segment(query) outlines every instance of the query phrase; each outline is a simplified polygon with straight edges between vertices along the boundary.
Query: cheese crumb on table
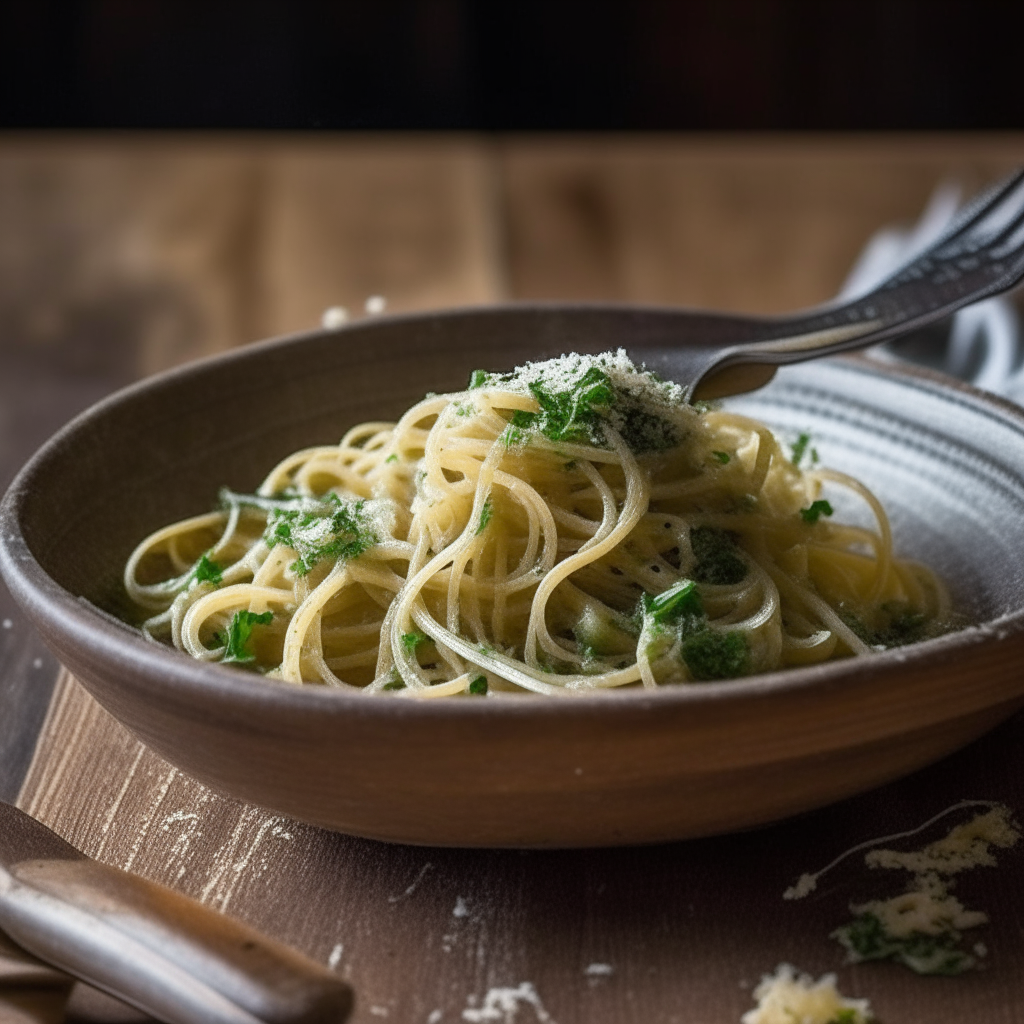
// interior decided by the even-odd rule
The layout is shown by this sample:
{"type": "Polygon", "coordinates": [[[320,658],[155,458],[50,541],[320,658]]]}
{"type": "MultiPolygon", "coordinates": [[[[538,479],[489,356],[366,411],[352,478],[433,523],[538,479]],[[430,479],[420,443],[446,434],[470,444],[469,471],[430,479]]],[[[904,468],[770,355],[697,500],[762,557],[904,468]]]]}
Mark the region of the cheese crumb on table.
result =
{"type": "Polygon", "coordinates": [[[971,821],[953,828],[945,838],[929,844],[919,851],[904,852],[882,849],[871,850],[865,857],[866,864],[873,868],[900,868],[917,873],[932,872],[952,874],[979,866],[996,866],[996,860],[989,847],[1011,848],[1020,839],[1020,832],[1012,820],[1009,808],[999,805],[984,813],[976,815],[971,821]]]}
{"type": "Polygon", "coordinates": [[[949,831],[946,837],[915,851],[905,852],[879,848],[866,853],[865,862],[871,868],[901,869],[914,873],[908,889],[897,896],[850,905],[854,919],[831,934],[847,949],[847,963],[889,958],[921,974],[956,975],[973,968],[984,953],[984,945],[976,942],[972,952],[963,947],[963,931],[988,923],[986,912],[967,909],[949,890],[954,886],[952,875],[981,866],[997,866],[991,847],[1011,848],[1021,836],[1008,808],[1000,804],[949,831]]]}
{"type": "Polygon", "coordinates": [[[741,1024],[866,1024],[874,1020],[868,1000],[846,998],[837,990],[835,974],[826,974],[816,981],[809,975],[800,973],[789,963],[778,964],[774,974],[764,976],[752,994],[758,1005],[741,1016],[741,1024]]]}

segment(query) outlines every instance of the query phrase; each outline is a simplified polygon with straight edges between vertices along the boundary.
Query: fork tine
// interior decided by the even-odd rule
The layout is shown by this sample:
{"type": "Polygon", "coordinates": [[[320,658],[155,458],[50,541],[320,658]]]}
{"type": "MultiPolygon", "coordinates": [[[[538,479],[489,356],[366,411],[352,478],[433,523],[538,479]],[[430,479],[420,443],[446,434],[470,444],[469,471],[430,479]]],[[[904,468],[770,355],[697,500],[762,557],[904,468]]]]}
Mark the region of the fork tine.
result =
{"type": "Polygon", "coordinates": [[[911,278],[933,273],[938,265],[945,264],[953,273],[977,269],[980,260],[992,265],[1006,261],[1019,255],[1024,239],[1020,229],[1024,223],[1024,167],[967,205],[944,236],[923,252],[914,257],[881,286],[881,290],[888,290],[911,278]]]}
{"type": "Polygon", "coordinates": [[[982,232],[989,232],[995,240],[1004,235],[1007,230],[1011,230],[1011,222],[1019,218],[1020,212],[1024,207],[1024,185],[1019,183],[1016,187],[1005,193],[1002,199],[990,208],[971,230],[982,232]]]}
{"type": "MultiPolygon", "coordinates": [[[[963,239],[969,238],[982,221],[1004,208],[1014,210],[1024,202],[1024,188],[1019,196],[1014,195],[1024,183],[1024,168],[1020,168],[1004,180],[998,182],[973,199],[954,217],[945,232],[922,255],[938,255],[948,252],[948,248],[963,239]]],[[[907,265],[912,266],[919,258],[913,258],[907,265]]],[[[986,238],[978,244],[985,245],[990,241],[986,238]]]]}
{"type": "Polygon", "coordinates": [[[1014,199],[1014,205],[1019,205],[1024,199],[1024,190],[1020,196],[1014,198],[1013,193],[1024,184],[1024,168],[1021,168],[1004,180],[993,186],[972,200],[955,216],[946,233],[930,246],[928,251],[935,253],[943,251],[949,243],[972,232],[984,219],[998,210],[1010,199],[1014,199]]]}
{"type": "Polygon", "coordinates": [[[935,248],[935,255],[946,258],[955,255],[959,248],[967,254],[983,250],[993,250],[1010,235],[1015,233],[1024,217],[1024,181],[1017,183],[1016,188],[1005,193],[999,201],[982,211],[982,216],[935,248]]]}

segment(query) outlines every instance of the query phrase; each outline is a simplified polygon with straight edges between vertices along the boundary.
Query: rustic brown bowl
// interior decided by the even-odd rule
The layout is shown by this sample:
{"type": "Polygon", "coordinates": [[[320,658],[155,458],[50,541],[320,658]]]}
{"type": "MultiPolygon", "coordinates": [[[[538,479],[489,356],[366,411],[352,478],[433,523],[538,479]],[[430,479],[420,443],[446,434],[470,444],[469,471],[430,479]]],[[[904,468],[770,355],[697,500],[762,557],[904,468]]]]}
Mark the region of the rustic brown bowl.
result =
{"type": "Polygon", "coordinates": [[[353,422],[394,417],[427,390],[458,389],[474,367],[502,368],[575,349],[597,351],[621,345],[671,378],[674,345],[728,329],[730,320],[661,310],[551,306],[477,310],[365,321],[346,328],[267,342],[177,370],[122,391],[83,414],[50,441],[21,472],[0,507],[0,563],[5,579],[58,656],[108,710],[162,756],[216,790],[330,829],[391,841],[472,846],[583,846],[659,841],[745,828],[828,803],[912,771],[975,739],[1024,703],[1024,411],[961,385],[920,371],[894,371],[859,359],[785,369],[773,385],[734,404],[792,434],[810,428],[824,461],[856,474],[879,492],[892,514],[899,549],[938,568],[977,627],[887,653],[737,681],[554,699],[529,695],[422,703],[277,683],[157,647],[96,609],[118,606],[121,568],[134,544],[157,526],[210,508],[220,485],[251,489],[278,458],[299,447],[334,440],[353,422]]]}

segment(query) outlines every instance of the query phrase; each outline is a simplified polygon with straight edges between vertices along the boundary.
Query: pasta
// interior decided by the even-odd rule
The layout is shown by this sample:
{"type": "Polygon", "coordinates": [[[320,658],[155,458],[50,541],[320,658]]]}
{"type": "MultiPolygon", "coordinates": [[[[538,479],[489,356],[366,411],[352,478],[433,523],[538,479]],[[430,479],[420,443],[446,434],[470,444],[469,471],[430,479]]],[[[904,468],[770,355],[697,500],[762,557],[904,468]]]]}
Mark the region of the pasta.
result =
{"type": "Polygon", "coordinates": [[[372,422],[353,427],[338,444],[304,449],[282,460],[252,496],[222,490],[220,509],[158,530],[137,547],[124,570],[127,593],[142,611],[144,634],[203,660],[242,665],[283,681],[430,698],[521,691],[555,695],[724,679],[878,650],[947,629],[952,614],[944,585],[926,566],[894,557],[887,514],[860,482],[820,465],[805,436],[787,454],[767,426],[731,412],[687,405],[678,387],[633,364],[622,351],[528,364],[504,375],[475,371],[466,392],[426,396],[396,423],[372,422]],[[875,529],[835,522],[827,493],[836,488],[853,492],[873,513],[875,529]]]}

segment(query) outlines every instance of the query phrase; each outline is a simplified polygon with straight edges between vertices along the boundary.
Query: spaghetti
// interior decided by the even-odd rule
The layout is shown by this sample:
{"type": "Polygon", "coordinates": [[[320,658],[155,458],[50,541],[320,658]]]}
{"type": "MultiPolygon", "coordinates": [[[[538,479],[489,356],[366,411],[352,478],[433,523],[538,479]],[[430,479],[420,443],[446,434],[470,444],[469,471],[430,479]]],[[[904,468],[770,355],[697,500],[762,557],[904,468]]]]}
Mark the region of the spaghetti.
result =
{"type": "Polygon", "coordinates": [[[372,422],[353,427],[337,445],[308,448],[284,458],[252,496],[222,490],[220,509],[159,530],[140,544],[125,567],[125,589],[145,615],[144,634],[201,660],[243,665],[284,681],[428,697],[519,691],[554,694],[723,679],[877,650],[933,635],[947,627],[951,612],[945,588],[929,568],[894,557],[888,518],[877,500],[858,480],[819,466],[804,437],[789,456],[765,425],[731,412],[687,405],[678,387],[637,366],[621,351],[597,356],[573,355],[521,367],[509,374],[474,373],[466,392],[427,396],[396,423],[372,422]],[[872,529],[834,522],[824,486],[845,488],[867,504],[877,525],[872,529]]]}

